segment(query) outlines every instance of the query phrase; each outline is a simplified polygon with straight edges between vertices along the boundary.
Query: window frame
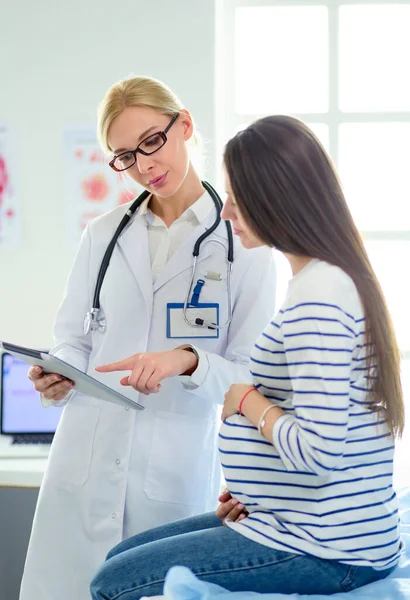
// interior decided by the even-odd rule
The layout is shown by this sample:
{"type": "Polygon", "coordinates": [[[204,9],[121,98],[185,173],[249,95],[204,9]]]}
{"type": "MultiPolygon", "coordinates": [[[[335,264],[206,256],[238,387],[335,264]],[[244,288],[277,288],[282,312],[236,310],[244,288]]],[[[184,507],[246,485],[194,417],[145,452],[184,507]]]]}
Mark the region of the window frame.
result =
{"type": "MultiPolygon", "coordinates": [[[[328,149],[337,168],[339,163],[339,127],[345,123],[379,123],[410,122],[410,111],[346,112],[339,109],[339,8],[348,5],[378,5],[391,6],[391,2],[380,0],[220,0],[216,14],[217,32],[217,70],[216,79],[218,92],[217,105],[222,110],[217,110],[217,141],[218,157],[221,156],[225,140],[242,125],[262,117],[258,114],[238,114],[235,109],[235,10],[244,7],[302,7],[325,6],[328,12],[328,110],[320,113],[291,113],[296,117],[310,124],[325,124],[328,128],[329,144],[328,149]]],[[[360,230],[365,240],[381,242],[398,241],[410,242],[410,230],[360,230]]],[[[394,0],[394,5],[410,5],[410,0],[394,0]]],[[[403,360],[410,360],[410,349],[402,351],[403,360]]],[[[220,161],[215,170],[220,173],[220,161]]]]}

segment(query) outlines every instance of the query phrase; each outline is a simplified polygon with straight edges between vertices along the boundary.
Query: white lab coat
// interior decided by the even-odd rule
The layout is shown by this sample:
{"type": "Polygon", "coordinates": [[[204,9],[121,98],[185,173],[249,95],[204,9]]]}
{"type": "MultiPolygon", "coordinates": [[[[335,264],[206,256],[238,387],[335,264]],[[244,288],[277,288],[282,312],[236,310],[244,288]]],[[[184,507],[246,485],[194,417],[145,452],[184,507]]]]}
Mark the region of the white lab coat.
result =
{"type": "MultiPolygon", "coordinates": [[[[74,392],[66,404],[53,443],[36,510],[19,600],[87,600],[90,579],[111,548],[122,540],[125,499],[128,482],[132,477],[133,505],[127,510],[135,510],[140,517],[140,530],[213,509],[216,505],[220,481],[217,447],[218,422],[217,409],[232,382],[250,381],[248,363],[251,347],[273,313],[275,276],[270,249],[263,248],[247,251],[235,239],[235,261],[231,279],[233,318],[229,328],[221,330],[219,339],[166,339],[166,303],[184,301],[191,273],[193,244],[201,233],[213,223],[215,212],[177,249],[154,283],[150,265],[147,230],[143,218],[137,215],[119,239],[107,272],[101,294],[101,304],[106,320],[106,332],[83,333],[83,319],[91,305],[97,275],[104,252],[125,210],[124,205],[93,221],[85,231],[68,283],[65,297],[56,320],[54,354],[144,404],[145,411],[134,411],[74,392]],[[133,389],[120,386],[121,373],[98,374],[93,367],[124,358],[136,352],[150,352],[171,349],[186,341],[206,351],[209,369],[203,384],[193,390],[184,385],[185,378],[166,379],[157,395],[139,396],[133,389]]],[[[197,279],[208,270],[223,273],[223,281],[206,280],[199,302],[220,302],[220,323],[227,319],[226,254],[220,244],[206,244],[197,262],[197,279]]],[[[225,222],[221,222],[212,236],[227,243],[225,222]]]]}

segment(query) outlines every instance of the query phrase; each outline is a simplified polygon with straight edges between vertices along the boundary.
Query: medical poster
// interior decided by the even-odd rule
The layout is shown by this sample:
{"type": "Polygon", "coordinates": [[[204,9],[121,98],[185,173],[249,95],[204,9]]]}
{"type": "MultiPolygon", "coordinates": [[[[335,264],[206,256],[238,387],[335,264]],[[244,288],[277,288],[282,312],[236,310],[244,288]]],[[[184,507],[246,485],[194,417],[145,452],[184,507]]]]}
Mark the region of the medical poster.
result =
{"type": "Polygon", "coordinates": [[[141,188],[127,176],[123,173],[115,173],[108,164],[109,158],[101,149],[97,140],[96,133],[92,130],[73,130],[66,130],[63,135],[64,151],[65,189],[65,207],[68,241],[70,245],[77,247],[82,232],[89,221],[120,205],[128,202],[141,193],[141,188]]]}
{"type": "Polygon", "coordinates": [[[18,250],[21,244],[21,214],[17,192],[17,170],[16,155],[14,145],[15,139],[9,126],[0,123],[0,251],[10,251],[14,252],[18,250]]]}

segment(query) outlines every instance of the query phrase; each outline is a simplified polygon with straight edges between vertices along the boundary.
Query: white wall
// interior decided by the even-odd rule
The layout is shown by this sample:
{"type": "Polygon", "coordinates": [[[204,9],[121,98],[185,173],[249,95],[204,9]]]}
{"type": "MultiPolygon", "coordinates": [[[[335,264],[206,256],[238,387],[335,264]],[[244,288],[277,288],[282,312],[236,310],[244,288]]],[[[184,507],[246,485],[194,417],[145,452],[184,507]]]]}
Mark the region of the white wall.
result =
{"type": "Polygon", "coordinates": [[[212,182],[215,150],[215,0],[71,0],[67,2],[56,0],[0,0],[0,122],[8,122],[15,126],[17,135],[19,186],[23,219],[23,246],[17,253],[0,252],[0,338],[28,345],[48,346],[51,341],[52,324],[73,258],[73,252],[67,243],[65,231],[61,131],[69,124],[94,124],[97,105],[110,85],[119,79],[132,73],[153,76],[166,82],[180,97],[185,106],[191,111],[206,142],[210,163],[206,175],[212,182]]]}

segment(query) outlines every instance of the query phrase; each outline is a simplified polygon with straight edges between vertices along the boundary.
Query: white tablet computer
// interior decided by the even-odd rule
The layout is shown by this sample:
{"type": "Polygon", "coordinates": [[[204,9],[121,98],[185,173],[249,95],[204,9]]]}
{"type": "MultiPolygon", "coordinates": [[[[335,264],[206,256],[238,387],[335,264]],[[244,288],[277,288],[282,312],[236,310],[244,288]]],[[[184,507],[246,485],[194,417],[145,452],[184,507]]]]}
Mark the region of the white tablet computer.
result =
{"type": "Polygon", "coordinates": [[[0,346],[7,352],[31,365],[36,365],[41,366],[46,373],[56,373],[73,381],[75,389],[82,394],[113,403],[126,407],[143,410],[143,406],[137,402],[130,399],[98,381],[94,378],[79,370],[62,360],[50,354],[34,349],[27,348],[9,343],[0,341],[0,346]]]}

